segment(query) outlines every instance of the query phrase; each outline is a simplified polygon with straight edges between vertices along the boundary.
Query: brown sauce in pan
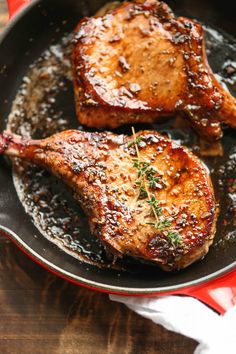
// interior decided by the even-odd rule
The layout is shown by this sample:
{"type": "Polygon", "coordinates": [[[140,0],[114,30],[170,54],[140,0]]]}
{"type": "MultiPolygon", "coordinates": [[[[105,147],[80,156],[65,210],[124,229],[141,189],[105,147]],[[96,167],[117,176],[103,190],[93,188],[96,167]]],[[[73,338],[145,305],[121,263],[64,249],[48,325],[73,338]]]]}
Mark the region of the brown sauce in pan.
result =
{"type": "MultiPolygon", "coordinates": [[[[22,204],[36,226],[44,236],[69,253],[83,261],[105,267],[110,267],[122,269],[130,269],[136,264],[126,259],[114,263],[112,259],[108,258],[102,246],[90,233],[86,218],[78,204],[73,198],[71,192],[59,181],[48,172],[18,160],[14,160],[14,181],[17,192],[22,204]]],[[[17,133],[37,138],[45,137],[62,130],[70,128],[87,129],[80,126],[75,116],[71,69],[70,68],[71,43],[72,35],[68,34],[60,42],[48,48],[37,61],[32,64],[22,82],[21,86],[13,104],[12,111],[8,120],[8,128],[17,133]]],[[[231,244],[236,242],[236,133],[230,130],[226,130],[222,142],[208,146],[204,142],[199,142],[194,132],[177,118],[162,124],[136,126],[136,131],[143,128],[154,129],[167,134],[173,139],[193,150],[204,162],[208,166],[213,182],[217,200],[220,206],[220,213],[214,245],[215,252],[225,251],[231,244]]],[[[222,83],[226,85],[232,93],[236,95],[236,42],[231,38],[207,26],[206,31],[207,50],[211,66],[222,83]]],[[[130,134],[131,129],[126,127],[116,131],[130,134]]]]}

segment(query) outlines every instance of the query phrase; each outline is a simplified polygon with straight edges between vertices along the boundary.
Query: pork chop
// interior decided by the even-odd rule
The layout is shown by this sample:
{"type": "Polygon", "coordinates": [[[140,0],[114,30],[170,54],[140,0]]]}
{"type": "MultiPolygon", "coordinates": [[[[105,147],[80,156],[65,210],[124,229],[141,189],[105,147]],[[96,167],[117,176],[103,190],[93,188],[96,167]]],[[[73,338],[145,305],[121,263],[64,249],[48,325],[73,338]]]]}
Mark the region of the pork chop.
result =
{"type": "Polygon", "coordinates": [[[43,140],[31,140],[6,132],[0,135],[0,153],[25,159],[42,166],[48,169],[72,187],[78,200],[88,217],[92,234],[100,239],[107,251],[118,257],[127,255],[155,263],[167,271],[182,269],[206,254],[214,238],[217,215],[213,190],[210,178],[207,170],[200,160],[187,149],[153,131],[142,131],[133,136],[117,135],[110,133],[91,133],[74,130],[70,130],[53,135],[43,140]]]}
{"type": "Polygon", "coordinates": [[[202,26],[195,21],[182,17],[176,17],[165,3],[153,0],[142,2],[126,3],[118,8],[103,16],[82,19],[76,30],[73,58],[74,88],[77,114],[81,123],[93,128],[115,128],[128,123],[149,123],[158,121],[164,117],[180,114],[187,118],[198,132],[209,139],[218,139],[222,136],[221,122],[236,129],[236,100],[226,91],[222,87],[214,76],[208,64],[203,36],[204,32],[202,26]]]}

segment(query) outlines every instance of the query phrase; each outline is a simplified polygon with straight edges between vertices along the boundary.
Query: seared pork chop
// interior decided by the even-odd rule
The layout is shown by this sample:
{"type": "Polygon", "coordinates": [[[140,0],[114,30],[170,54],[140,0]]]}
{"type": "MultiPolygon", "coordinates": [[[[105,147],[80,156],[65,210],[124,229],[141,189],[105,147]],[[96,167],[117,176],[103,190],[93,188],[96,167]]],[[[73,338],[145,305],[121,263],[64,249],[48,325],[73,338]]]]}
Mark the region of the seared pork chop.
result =
{"type": "Polygon", "coordinates": [[[0,152],[12,156],[19,157],[40,165],[50,170],[72,187],[78,200],[88,217],[92,233],[99,238],[107,250],[118,257],[127,255],[154,262],[166,270],[177,270],[185,267],[205,255],[214,238],[217,215],[212,185],[207,170],[197,157],[185,148],[180,146],[155,132],[149,131],[142,131],[132,137],[107,133],[90,133],[74,130],[70,130],[53,135],[45,140],[31,140],[6,132],[0,135],[0,152]]]}
{"type": "Polygon", "coordinates": [[[91,127],[99,128],[106,127],[115,128],[127,123],[150,122],[158,121],[161,117],[170,116],[180,113],[187,117],[200,134],[210,139],[216,139],[222,136],[221,122],[236,129],[236,100],[228,92],[223,89],[214,76],[208,64],[203,36],[203,27],[195,21],[181,17],[176,18],[168,6],[162,2],[149,0],[144,2],[126,3],[115,10],[101,17],[84,18],[79,24],[76,30],[73,58],[74,86],[77,114],[81,123],[91,127]]]}

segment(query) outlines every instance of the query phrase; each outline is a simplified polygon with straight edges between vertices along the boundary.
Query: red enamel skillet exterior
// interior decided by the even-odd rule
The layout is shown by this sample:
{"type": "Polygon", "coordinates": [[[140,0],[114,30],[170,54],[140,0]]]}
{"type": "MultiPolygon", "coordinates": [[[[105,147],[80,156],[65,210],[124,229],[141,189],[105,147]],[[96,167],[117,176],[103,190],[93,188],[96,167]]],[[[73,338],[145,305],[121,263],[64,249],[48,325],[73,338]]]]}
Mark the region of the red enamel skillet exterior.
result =
{"type": "MultiPolygon", "coordinates": [[[[151,296],[158,295],[158,296],[170,294],[178,294],[191,296],[199,299],[217,311],[222,314],[236,303],[236,271],[235,266],[227,273],[223,272],[213,279],[209,281],[205,280],[203,281],[195,282],[194,285],[188,286],[184,285],[176,290],[155,292],[151,293],[140,292],[136,293],[123,289],[119,291],[114,291],[112,288],[101,286],[92,282],[87,282],[79,281],[70,274],[57,267],[52,263],[47,261],[28,246],[13,232],[5,228],[0,226],[0,233],[12,240],[19,248],[35,261],[48,270],[67,280],[82,286],[95,290],[110,293],[120,294],[130,296],[151,296]]],[[[30,0],[8,0],[9,14],[9,20],[18,12],[31,2],[30,0]]]]}

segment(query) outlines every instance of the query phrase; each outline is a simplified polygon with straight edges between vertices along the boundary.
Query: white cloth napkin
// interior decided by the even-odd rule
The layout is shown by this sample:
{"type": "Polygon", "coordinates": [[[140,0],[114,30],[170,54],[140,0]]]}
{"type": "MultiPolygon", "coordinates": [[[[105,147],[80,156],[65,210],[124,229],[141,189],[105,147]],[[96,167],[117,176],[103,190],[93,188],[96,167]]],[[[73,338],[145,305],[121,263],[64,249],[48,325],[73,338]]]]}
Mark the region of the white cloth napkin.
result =
{"type": "Polygon", "coordinates": [[[130,309],[142,316],[154,322],[163,326],[167,329],[189,337],[196,340],[199,344],[193,354],[236,354],[236,306],[233,307],[222,316],[219,315],[199,301],[193,298],[185,296],[173,296],[151,297],[133,297],[113,295],[109,295],[111,300],[123,303],[130,309]]]}

